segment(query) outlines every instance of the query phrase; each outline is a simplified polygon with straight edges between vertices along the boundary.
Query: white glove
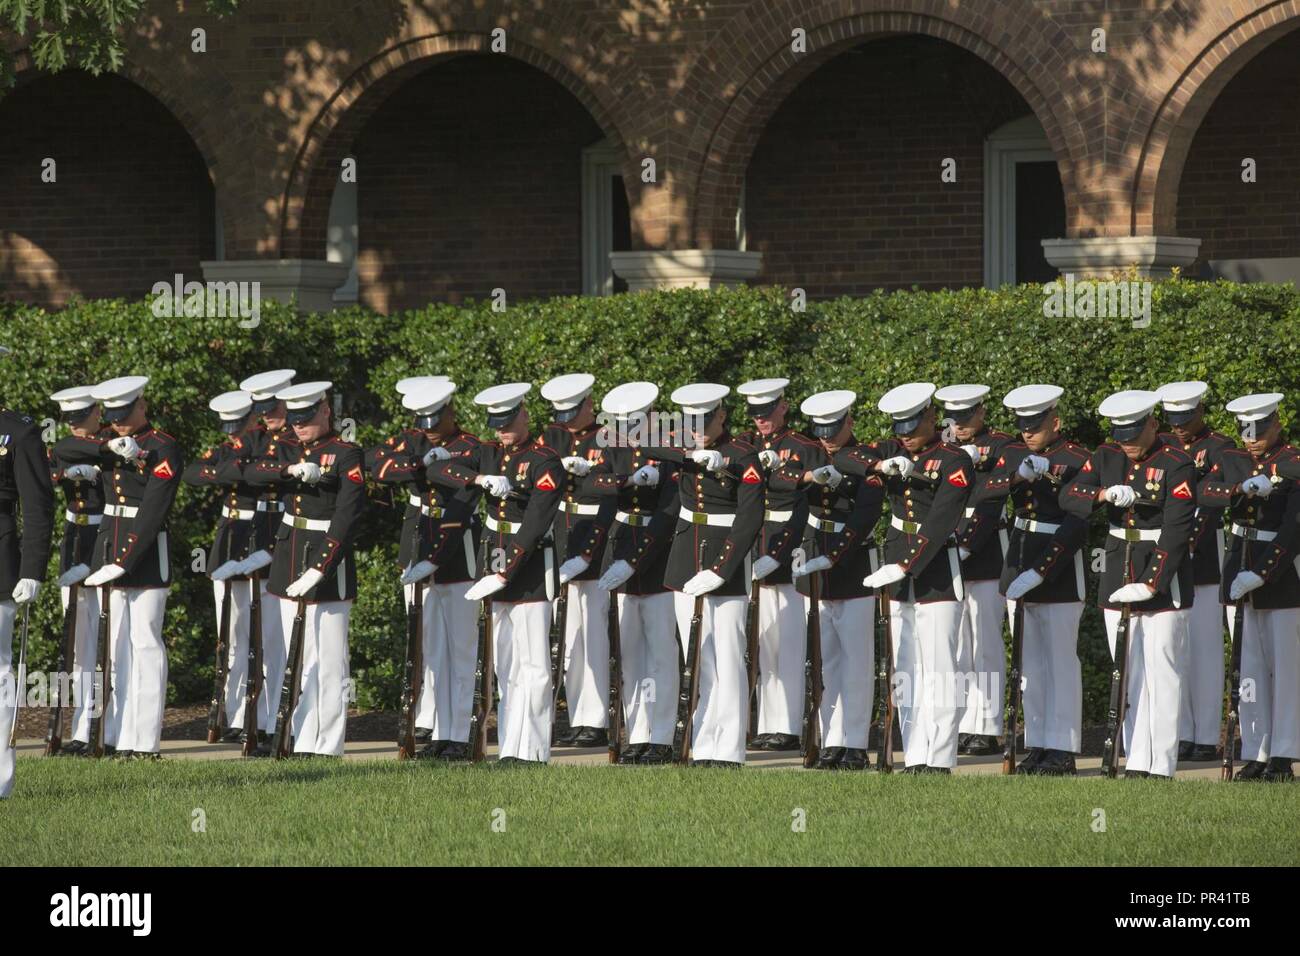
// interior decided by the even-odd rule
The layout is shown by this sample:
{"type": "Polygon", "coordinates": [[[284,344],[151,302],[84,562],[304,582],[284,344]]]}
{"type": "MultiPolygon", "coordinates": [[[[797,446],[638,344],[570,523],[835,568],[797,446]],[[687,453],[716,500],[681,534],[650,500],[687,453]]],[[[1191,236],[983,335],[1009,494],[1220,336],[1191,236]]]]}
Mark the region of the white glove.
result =
{"type": "Polygon", "coordinates": [[[319,482],[321,475],[320,466],[314,462],[304,461],[290,465],[286,473],[308,484],[314,485],[319,482]]]}
{"type": "Polygon", "coordinates": [[[1264,584],[1264,579],[1253,571],[1241,570],[1233,580],[1230,586],[1229,593],[1230,599],[1235,601],[1264,584]]]}
{"type": "Polygon", "coordinates": [[[966,547],[958,546],[958,553],[959,561],[965,561],[969,559],[972,552],[966,547]]]}
{"type": "Polygon", "coordinates": [[[1044,578],[1036,571],[1031,569],[1022,572],[1011,582],[1006,591],[1006,600],[1019,600],[1043,582],[1044,578]]]}
{"type": "Polygon", "coordinates": [[[19,605],[23,605],[36,599],[42,583],[34,579],[24,578],[17,581],[12,593],[12,600],[19,605]]]}
{"type": "Polygon", "coordinates": [[[100,467],[96,465],[84,464],[78,464],[68,467],[64,472],[64,476],[69,479],[74,480],[94,480],[98,478],[100,473],[100,467]]]}
{"type": "Polygon", "coordinates": [[[1033,481],[1048,471],[1050,467],[1050,461],[1044,457],[1032,454],[1026,456],[1021,462],[1017,469],[1017,475],[1027,481],[1033,481]]]}
{"type": "Polygon", "coordinates": [[[691,455],[691,458],[694,463],[701,466],[709,471],[716,471],[721,469],[723,462],[721,453],[715,450],[709,449],[695,450],[691,455]]]}
{"type": "Polygon", "coordinates": [[[134,438],[130,436],[120,436],[107,441],[107,446],[113,453],[126,460],[130,461],[143,456],[144,452],[134,438]]]}
{"type": "Polygon", "coordinates": [[[86,586],[94,587],[110,583],[125,574],[125,570],[122,566],[115,564],[106,564],[97,571],[87,577],[82,583],[86,586]]]}
{"type": "Polygon", "coordinates": [[[829,569],[832,565],[832,561],[830,557],[824,555],[815,557],[796,565],[792,569],[792,577],[800,577],[823,571],[829,569]]]}
{"type": "Polygon", "coordinates": [[[981,462],[983,457],[980,452],[978,446],[968,444],[960,446],[962,450],[971,458],[972,464],[977,465],[981,462]]]}
{"type": "Polygon", "coordinates": [[[1137,603],[1147,601],[1153,598],[1156,592],[1150,585],[1140,582],[1123,585],[1109,596],[1109,603],[1137,603]]]}
{"type": "Polygon", "coordinates": [[[1264,475],[1256,475],[1247,479],[1241,483],[1241,489],[1243,493],[1250,497],[1257,496],[1266,497],[1271,494],[1273,487],[1272,483],[1268,476],[1264,475]]]}
{"type": "Polygon", "coordinates": [[[769,470],[774,467],[779,463],[779,453],[770,449],[766,449],[758,452],[758,457],[760,464],[765,470],[769,470]]]}
{"type": "Polygon", "coordinates": [[[224,581],[238,574],[241,562],[233,560],[228,560],[222,564],[211,573],[211,580],[218,582],[224,581]]]}
{"type": "Polygon", "coordinates": [[[505,588],[507,582],[504,576],[497,574],[491,574],[483,577],[467,590],[464,596],[466,600],[475,601],[481,600],[505,588]]]}
{"type": "Polygon", "coordinates": [[[300,577],[288,585],[286,589],[286,597],[295,598],[303,596],[318,584],[324,578],[324,572],[318,569],[312,568],[303,573],[300,577]]]}
{"type": "Polygon", "coordinates": [[[826,485],[832,489],[836,488],[842,479],[842,474],[832,465],[826,465],[812,470],[812,478],[814,483],[826,485]]]}
{"type": "Polygon", "coordinates": [[[628,562],[620,559],[613,562],[597,582],[599,589],[613,591],[622,585],[634,575],[634,570],[628,562]]]}
{"type": "Polygon", "coordinates": [[[910,476],[915,467],[914,462],[907,456],[896,456],[880,462],[880,471],[887,475],[897,475],[904,478],[910,476]]]}
{"type": "Polygon", "coordinates": [[[78,564],[71,567],[60,576],[58,583],[59,587],[69,587],[75,584],[79,584],[83,582],[90,572],[89,566],[85,564],[78,564]]]}
{"type": "Polygon", "coordinates": [[[882,566],[879,570],[863,579],[863,586],[871,588],[880,588],[901,580],[905,577],[906,573],[902,566],[896,562],[882,566]]]}
{"type": "Polygon", "coordinates": [[[561,459],[561,463],[565,471],[580,477],[586,476],[592,467],[592,462],[585,457],[577,456],[568,456],[561,459]]]}
{"type": "Polygon", "coordinates": [[[773,572],[780,566],[780,562],[776,559],[769,555],[763,555],[756,560],[752,566],[752,578],[756,581],[762,580],[773,572]]]}
{"type": "Polygon", "coordinates": [[[436,570],[436,565],[426,559],[407,566],[400,578],[402,585],[412,584],[425,579],[432,575],[436,570]]]}
{"type": "Polygon", "coordinates": [[[652,465],[644,465],[631,475],[629,479],[630,484],[637,486],[651,487],[655,486],[659,483],[660,477],[658,469],[652,465]]]}
{"type": "Polygon", "coordinates": [[[514,489],[509,479],[501,475],[481,475],[476,479],[476,483],[494,497],[505,498],[514,489]]]}
{"type": "Polygon", "coordinates": [[[559,583],[564,584],[586,571],[590,564],[589,560],[581,556],[575,556],[565,561],[559,568],[559,583]]]}
{"type": "Polygon", "coordinates": [[[1130,507],[1136,499],[1136,492],[1132,487],[1126,484],[1117,484],[1107,488],[1104,494],[1105,500],[1112,504],[1122,508],[1130,507]]]}
{"type": "Polygon", "coordinates": [[[706,569],[699,572],[683,584],[683,592],[693,597],[708,593],[720,587],[724,582],[723,578],[711,570],[706,569]]]}
{"type": "Polygon", "coordinates": [[[241,575],[248,575],[270,565],[272,561],[272,556],[267,550],[259,549],[240,562],[238,573],[241,575]]]}
{"type": "Polygon", "coordinates": [[[432,446],[424,455],[422,459],[422,463],[426,468],[434,461],[444,461],[450,459],[451,456],[447,449],[441,446],[432,446]]]}

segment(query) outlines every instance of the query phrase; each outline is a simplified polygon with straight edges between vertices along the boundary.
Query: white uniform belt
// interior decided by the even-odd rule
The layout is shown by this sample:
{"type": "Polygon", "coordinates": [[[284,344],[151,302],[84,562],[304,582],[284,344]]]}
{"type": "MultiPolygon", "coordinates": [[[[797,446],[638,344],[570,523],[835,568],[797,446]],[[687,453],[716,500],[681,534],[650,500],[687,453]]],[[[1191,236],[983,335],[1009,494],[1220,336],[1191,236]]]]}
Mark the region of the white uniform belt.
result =
{"type": "Polygon", "coordinates": [[[826,519],[820,519],[810,514],[807,519],[807,525],[820,532],[835,533],[841,532],[845,526],[845,522],[838,522],[826,519]]]}
{"type": "Polygon", "coordinates": [[[224,518],[238,520],[251,520],[256,514],[256,509],[233,509],[228,506],[223,506],[221,513],[224,518]]]}
{"type": "Polygon", "coordinates": [[[285,513],[282,520],[283,523],[298,530],[328,531],[331,523],[328,519],[314,519],[285,513]]]}
{"type": "Polygon", "coordinates": [[[1112,526],[1108,530],[1109,535],[1118,539],[1128,541],[1158,541],[1161,534],[1161,529],[1147,529],[1123,528],[1112,526]]]}
{"type": "Polygon", "coordinates": [[[256,504],[256,510],[260,512],[280,512],[284,510],[284,505],[282,501],[276,500],[258,500],[256,504]]]}
{"type": "Polygon", "coordinates": [[[785,522],[790,520],[793,514],[792,510],[777,511],[767,510],[764,514],[764,521],[785,522]]]}
{"type": "Polygon", "coordinates": [[[65,511],[66,522],[82,526],[97,525],[101,523],[103,515],[100,513],[75,513],[71,511],[65,511]]]}
{"type": "Polygon", "coordinates": [[[509,534],[516,533],[523,527],[521,522],[500,521],[488,514],[485,520],[486,525],[489,530],[509,534]]]}
{"type": "Polygon", "coordinates": [[[570,501],[564,502],[564,508],[567,513],[577,515],[594,515],[598,514],[600,510],[600,506],[596,504],[582,504],[570,501]]]}
{"type": "Polygon", "coordinates": [[[692,524],[703,524],[713,526],[730,527],[734,524],[735,513],[728,513],[716,514],[692,511],[683,507],[680,511],[680,519],[692,524]]]}
{"type": "Polygon", "coordinates": [[[104,508],[103,514],[111,517],[128,518],[134,518],[138,513],[138,507],[134,506],[126,506],[122,505],[106,504],[104,508]]]}
{"type": "Polygon", "coordinates": [[[614,517],[615,521],[634,526],[640,526],[647,525],[651,519],[651,515],[645,514],[633,514],[621,511],[617,511],[614,517]]]}
{"type": "Polygon", "coordinates": [[[1022,531],[1037,533],[1053,534],[1060,528],[1060,524],[1049,523],[1038,521],[1034,519],[1028,519],[1021,517],[1014,517],[1014,524],[1015,528],[1022,531]]]}
{"type": "Polygon", "coordinates": [[[894,515],[891,515],[890,522],[892,527],[909,535],[913,535],[918,534],[921,526],[921,522],[910,521],[901,519],[894,515]]]}
{"type": "Polygon", "coordinates": [[[1231,533],[1236,536],[1249,540],[1270,541],[1274,540],[1277,535],[1277,531],[1271,531],[1244,526],[1236,523],[1231,524],[1231,533]]]}
{"type": "Polygon", "coordinates": [[[973,517],[976,509],[972,507],[968,507],[964,509],[964,516],[967,518],[973,517]]]}

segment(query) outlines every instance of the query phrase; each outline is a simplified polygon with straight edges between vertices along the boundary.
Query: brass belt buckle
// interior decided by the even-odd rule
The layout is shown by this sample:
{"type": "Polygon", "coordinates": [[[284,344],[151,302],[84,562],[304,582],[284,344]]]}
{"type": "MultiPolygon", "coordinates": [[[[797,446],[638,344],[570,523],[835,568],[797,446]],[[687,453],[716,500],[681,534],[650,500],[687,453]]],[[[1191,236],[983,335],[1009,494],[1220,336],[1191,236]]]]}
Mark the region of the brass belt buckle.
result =
{"type": "Polygon", "coordinates": [[[84,513],[78,513],[74,519],[74,524],[81,526],[88,526],[89,524],[88,516],[84,513]]]}
{"type": "Polygon", "coordinates": [[[1129,529],[1125,529],[1125,540],[1129,542],[1136,542],[1141,540],[1140,529],[1127,528],[1129,529]]]}
{"type": "Polygon", "coordinates": [[[292,520],[292,527],[298,530],[303,530],[307,528],[307,519],[299,516],[294,516],[292,520]]]}
{"type": "Polygon", "coordinates": [[[920,523],[909,521],[903,521],[903,532],[910,535],[916,535],[919,531],[920,523]]]}
{"type": "Polygon", "coordinates": [[[691,522],[694,524],[707,524],[707,514],[700,512],[692,512],[691,522]]]}

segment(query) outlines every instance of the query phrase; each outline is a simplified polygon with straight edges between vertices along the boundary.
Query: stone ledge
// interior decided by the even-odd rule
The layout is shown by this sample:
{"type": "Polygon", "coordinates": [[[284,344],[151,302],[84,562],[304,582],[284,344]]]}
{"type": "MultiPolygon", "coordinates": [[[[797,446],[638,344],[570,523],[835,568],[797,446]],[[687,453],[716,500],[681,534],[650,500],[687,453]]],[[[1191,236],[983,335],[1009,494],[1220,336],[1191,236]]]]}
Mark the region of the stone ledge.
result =
{"type": "Polygon", "coordinates": [[[705,289],[736,285],[752,279],[757,275],[761,266],[761,253],[748,251],[688,249],[610,252],[611,266],[615,274],[627,282],[630,292],[654,289],[694,288],[705,289]]]}
{"type": "Polygon", "coordinates": [[[298,308],[305,312],[328,312],[337,307],[332,295],[348,278],[349,268],[347,264],[320,260],[294,259],[256,260],[210,260],[200,262],[205,281],[224,282],[259,282],[261,298],[287,304],[293,296],[297,296],[298,308]]]}
{"type": "Polygon", "coordinates": [[[1184,270],[1196,260],[1200,244],[1200,239],[1162,236],[1043,239],[1042,244],[1047,261],[1062,273],[1071,273],[1077,276],[1103,276],[1133,267],[1141,277],[1168,278],[1174,266],[1184,270]]]}

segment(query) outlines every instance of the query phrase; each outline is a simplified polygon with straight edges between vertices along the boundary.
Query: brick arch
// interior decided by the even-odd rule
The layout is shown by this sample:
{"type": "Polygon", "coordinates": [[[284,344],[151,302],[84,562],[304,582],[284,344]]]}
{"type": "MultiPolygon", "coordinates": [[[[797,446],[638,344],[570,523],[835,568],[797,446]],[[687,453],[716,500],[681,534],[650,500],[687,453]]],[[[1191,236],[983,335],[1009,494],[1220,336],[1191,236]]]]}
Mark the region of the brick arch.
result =
{"type": "Polygon", "coordinates": [[[1177,204],[1181,178],[1195,134],[1219,94],[1252,58],[1282,36],[1300,28],[1300,0],[1274,0],[1245,15],[1237,16],[1228,7],[1219,7],[1181,47],[1186,51],[1170,68],[1178,73],[1156,109],[1141,144],[1131,187],[1129,228],[1132,235],[1177,235],[1177,204]]]}
{"type": "MultiPolygon", "coordinates": [[[[429,68],[434,62],[458,56],[490,53],[491,36],[487,32],[457,31],[417,37],[392,46],[369,60],[347,78],[318,112],[295,159],[280,206],[280,256],[324,259],[329,205],[339,165],[357,135],[387,96],[416,74],[429,68]]],[[[634,158],[628,156],[624,135],[614,117],[637,115],[614,101],[612,84],[584,82],[579,75],[545,50],[510,37],[506,55],[533,66],[565,87],[585,108],[605,134],[622,150],[630,203],[640,180],[630,174],[635,168],[634,158]]],[[[651,88],[641,77],[633,82],[638,91],[651,88]]]]}
{"type": "Polygon", "coordinates": [[[1052,22],[1031,10],[999,13],[999,23],[956,3],[934,14],[935,4],[922,0],[781,0],[759,18],[742,12],[723,29],[693,67],[684,86],[697,90],[702,105],[698,122],[688,137],[684,155],[698,157],[685,188],[691,199],[689,243],[710,249],[734,246],[734,218],[745,168],[768,120],[788,94],[804,79],[839,53],[875,37],[904,34],[921,34],[947,41],[979,57],[1005,77],[1022,96],[1043,127],[1057,160],[1065,195],[1069,230],[1073,234],[1078,200],[1071,144],[1086,141],[1067,105],[1064,50],[1072,50],[1075,44],[1052,22]],[[797,26],[806,29],[809,53],[799,56],[790,51],[790,30],[797,26]],[[998,42],[1014,37],[1028,66],[1021,66],[998,42]]]}

